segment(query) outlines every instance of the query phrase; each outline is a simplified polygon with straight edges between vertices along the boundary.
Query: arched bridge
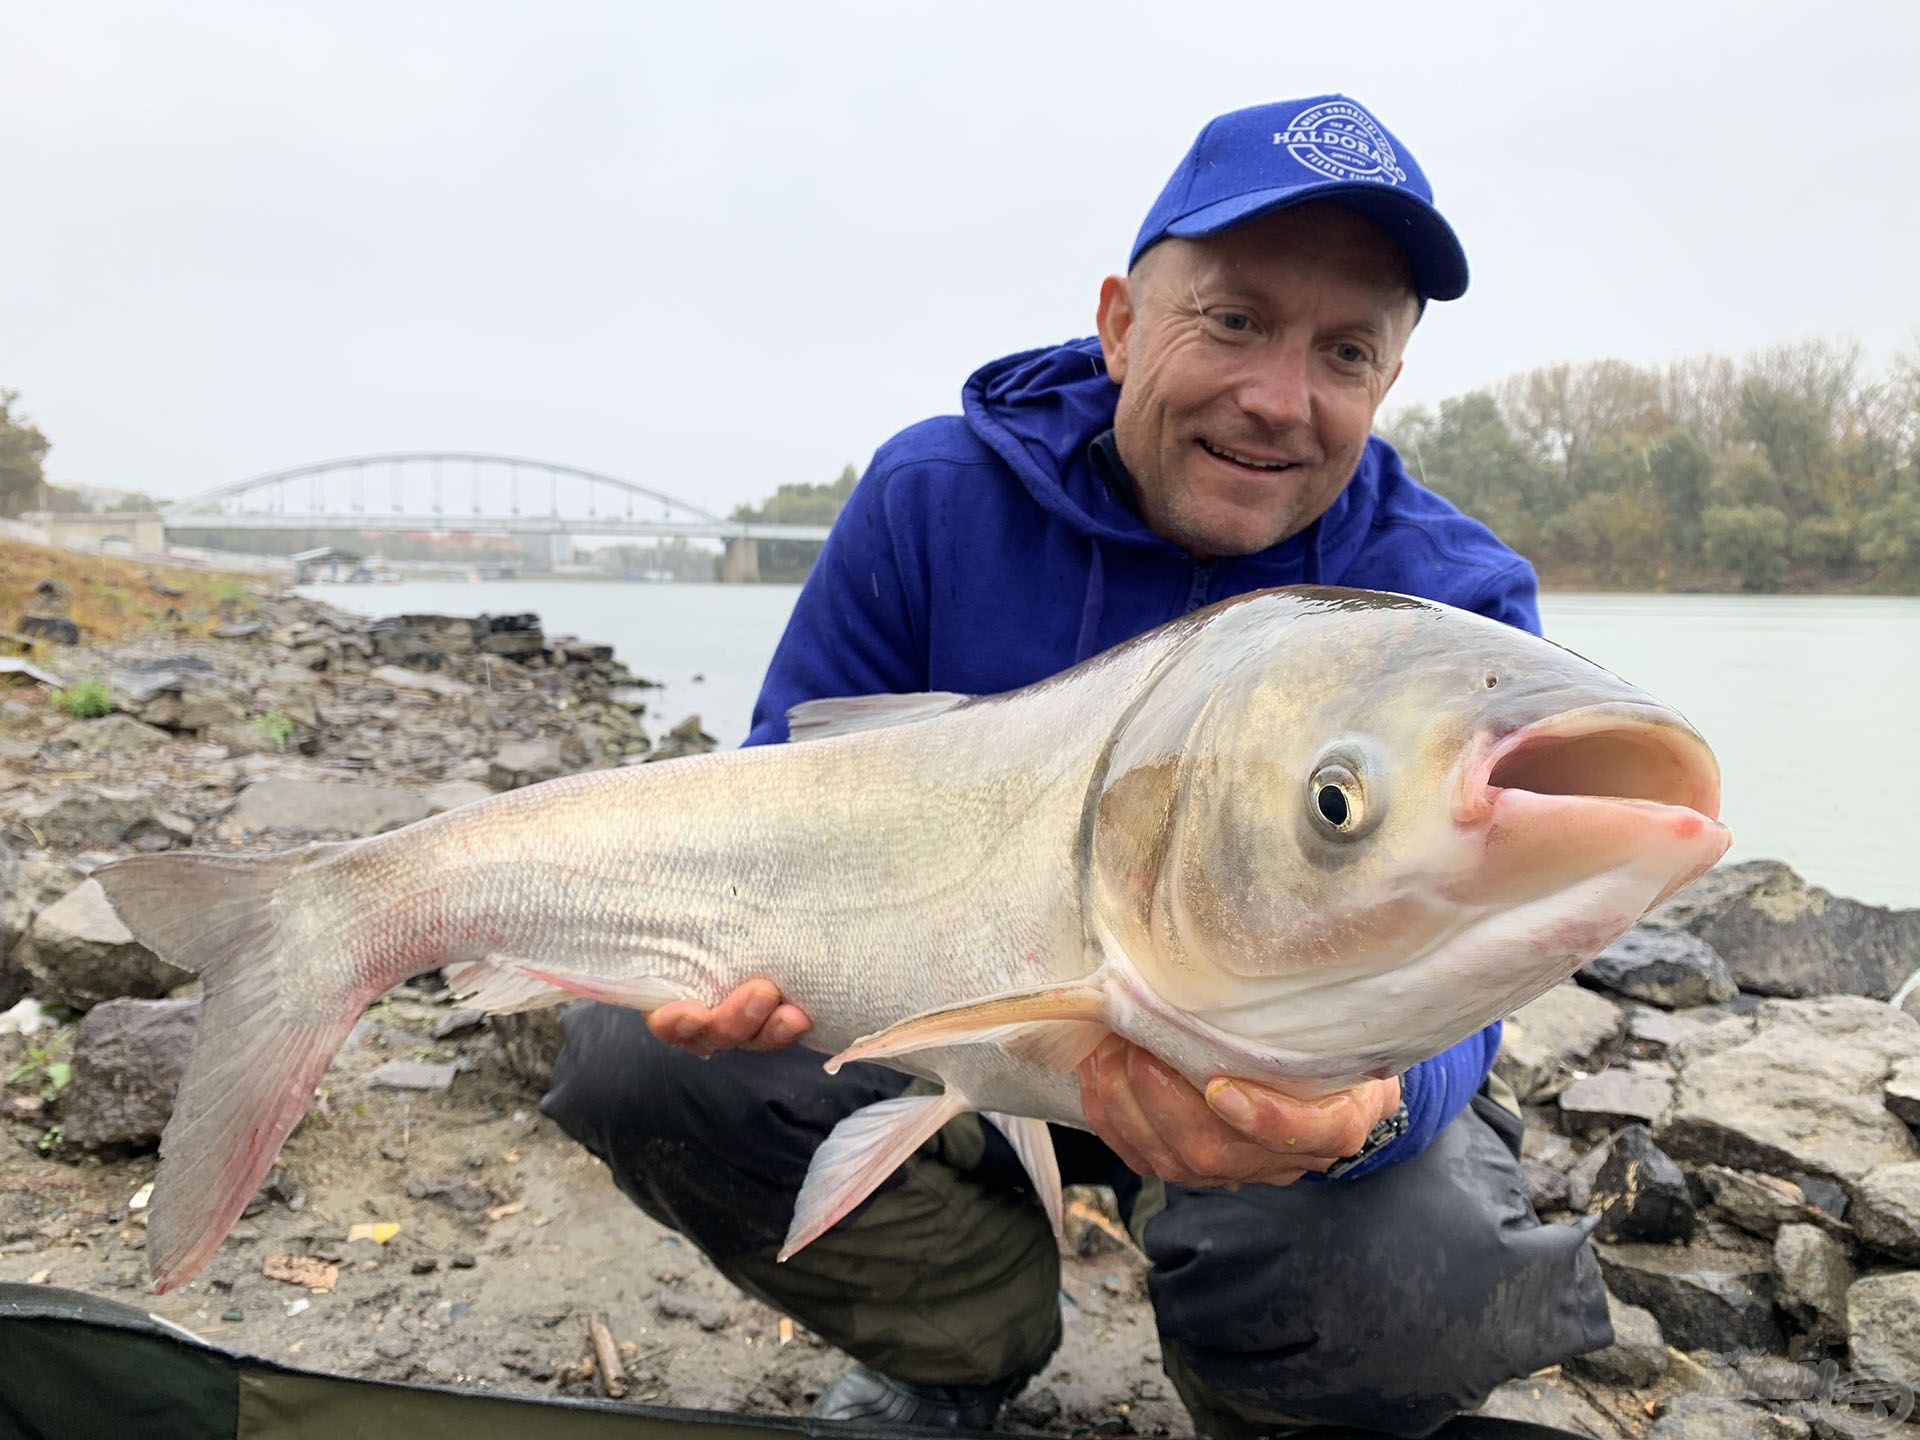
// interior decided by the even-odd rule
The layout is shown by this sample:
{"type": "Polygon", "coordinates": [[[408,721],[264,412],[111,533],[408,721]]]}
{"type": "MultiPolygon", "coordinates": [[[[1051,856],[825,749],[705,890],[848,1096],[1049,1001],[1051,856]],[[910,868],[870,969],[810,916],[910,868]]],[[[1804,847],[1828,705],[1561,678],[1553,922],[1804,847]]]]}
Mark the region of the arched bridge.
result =
{"type": "Polygon", "coordinates": [[[491,531],[530,536],[585,535],[706,538],[738,543],[765,540],[823,541],[826,525],[732,521],[645,485],[577,467],[512,456],[458,451],[417,451],[346,457],[283,469],[222,486],[162,508],[167,530],[220,529],[303,530],[337,528],[364,531],[491,531]]]}

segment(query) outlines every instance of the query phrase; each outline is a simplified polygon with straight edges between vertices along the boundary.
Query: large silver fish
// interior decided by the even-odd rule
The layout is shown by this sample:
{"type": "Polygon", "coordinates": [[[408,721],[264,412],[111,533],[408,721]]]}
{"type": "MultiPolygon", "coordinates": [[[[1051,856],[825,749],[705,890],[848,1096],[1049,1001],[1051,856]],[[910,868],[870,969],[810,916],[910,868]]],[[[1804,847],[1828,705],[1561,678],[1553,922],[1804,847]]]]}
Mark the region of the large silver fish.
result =
{"type": "Polygon", "coordinates": [[[940,1080],[944,1094],[888,1100],[845,1120],[818,1152],[799,1198],[785,1254],[829,1228],[943,1122],[983,1110],[1011,1137],[1057,1223],[1060,1189],[1044,1121],[1085,1125],[1071,1068],[1111,1031],[1152,1050],[1197,1084],[1230,1073],[1306,1093],[1405,1070],[1549,989],[1724,852],[1717,767],[1704,741],[1675,713],[1583,659],[1508,626],[1430,602],[1351,590],[1262,591],[1191,614],[1033,687],[984,699],[942,695],[813,702],[794,711],[795,743],[569,777],[491,798],[382,836],[254,858],[180,854],[127,858],[95,873],[135,937],[205,981],[198,1039],[163,1140],[147,1248],[159,1290],[178,1285],[210,1257],[260,1182],[361,1011],[397,982],[440,966],[485,1009],[529,1008],[578,994],[648,1009],[680,996],[712,1003],[745,979],[766,975],[814,1019],[806,1044],[940,1080]]]}

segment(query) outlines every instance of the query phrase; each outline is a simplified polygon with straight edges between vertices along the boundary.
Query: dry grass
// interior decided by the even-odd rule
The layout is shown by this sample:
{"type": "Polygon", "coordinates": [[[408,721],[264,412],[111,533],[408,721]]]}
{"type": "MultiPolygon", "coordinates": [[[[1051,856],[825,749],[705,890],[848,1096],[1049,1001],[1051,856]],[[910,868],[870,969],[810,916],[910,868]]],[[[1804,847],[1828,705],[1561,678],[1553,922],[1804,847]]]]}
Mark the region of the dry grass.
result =
{"type": "Polygon", "coordinates": [[[34,595],[36,584],[50,576],[67,587],[66,617],[78,624],[87,643],[117,641],[181,625],[198,634],[220,621],[222,603],[247,602],[264,582],[253,575],[161,565],[104,555],[82,554],[0,539],[0,632],[13,632],[23,613],[48,610],[34,595]],[[154,589],[156,581],[183,592],[178,598],[162,595],[154,589]],[[179,610],[179,621],[166,620],[169,608],[179,610]]]}

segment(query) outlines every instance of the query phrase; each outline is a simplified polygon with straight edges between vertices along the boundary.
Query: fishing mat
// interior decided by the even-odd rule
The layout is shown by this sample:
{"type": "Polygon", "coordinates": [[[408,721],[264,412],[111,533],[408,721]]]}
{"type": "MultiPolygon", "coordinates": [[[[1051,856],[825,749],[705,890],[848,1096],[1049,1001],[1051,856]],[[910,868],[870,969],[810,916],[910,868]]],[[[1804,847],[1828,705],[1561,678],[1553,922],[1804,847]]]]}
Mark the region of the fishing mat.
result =
{"type": "MultiPolygon", "coordinates": [[[[702,1411],[592,1400],[505,1395],[314,1373],[213,1346],[169,1322],[117,1301],[46,1286],[0,1284],[0,1440],[365,1440],[389,1436],[415,1440],[654,1440],[770,1440],[801,1436],[824,1440],[925,1440],[957,1434],[902,1426],[702,1411]]],[[[1464,1416],[1437,1432],[1436,1440],[1582,1440],[1564,1431],[1513,1421],[1464,1416]]],[[[1293,1432],[1302,1437],[1358,1437],[1369,1433],[1341,1428],[1293,1432]]]]}

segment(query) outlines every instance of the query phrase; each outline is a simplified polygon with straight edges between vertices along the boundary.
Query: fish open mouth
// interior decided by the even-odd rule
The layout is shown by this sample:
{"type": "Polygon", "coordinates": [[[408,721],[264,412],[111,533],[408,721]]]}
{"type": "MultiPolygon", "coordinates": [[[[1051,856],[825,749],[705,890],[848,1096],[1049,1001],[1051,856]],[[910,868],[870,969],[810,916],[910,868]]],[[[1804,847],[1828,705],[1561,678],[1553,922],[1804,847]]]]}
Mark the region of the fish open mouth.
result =
{"type": "Polygon", "coordinates": [[[1484,737],[1474,762],[1465,767],[1462,818],[1487,812],[1499,792],[1510,790],[1531,794],[1685,808],[1709,820],[1718,820],[1721,783],[1717,763],[1704,741],[1669,712],[1622,705],[1603,705],[1572,711],[1529,724],[1501,738],[1484,737]]]}
{"type": "MultiPolygon", "coordinates": [[[[1588,927],[1602,943],[1718,861],[1732,841],[1719,819],[1721,791],[1718,765],[1706,743],[1677,714],[1656,706],[1610,703],[1576,709],[1522,726],[1503,736],[1483,735],[1464,765],[1455,818],[1486,838],[1478,884],[1491,894],[1508,887],[1573,890],[1586,876],[1639,874],[1642,893],[1623,888],[1616,909],[1588,927]]],[[[1568,940],[1569,952],[1587,943],[1568,940]]]]}

